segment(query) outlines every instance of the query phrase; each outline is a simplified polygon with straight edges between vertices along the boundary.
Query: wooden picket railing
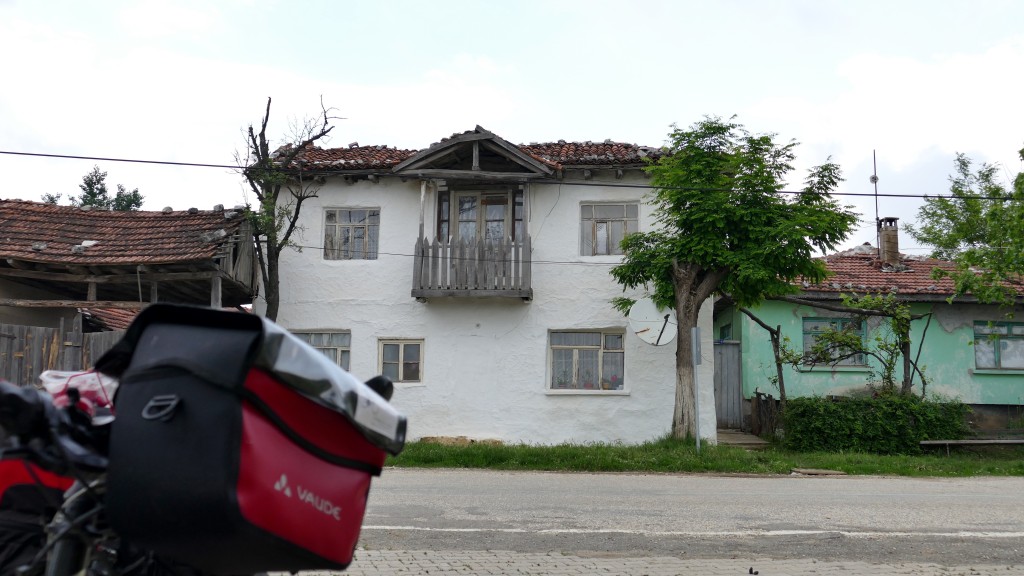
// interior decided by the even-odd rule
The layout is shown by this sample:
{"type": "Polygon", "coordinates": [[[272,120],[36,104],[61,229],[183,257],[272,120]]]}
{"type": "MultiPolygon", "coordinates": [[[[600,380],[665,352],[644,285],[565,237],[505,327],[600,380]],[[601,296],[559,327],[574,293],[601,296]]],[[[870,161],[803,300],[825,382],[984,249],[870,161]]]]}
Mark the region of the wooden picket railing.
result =
{"type": "Polygon", "coordinates": [[[485,241],[478,239],[456,241],[422,238],[417,241],[415,249],[412,296],[421,299],[433,297],[515,297],[527,300],[532,299],[531,275],[531,239],[527,236],[521,240],[485,241]]]}

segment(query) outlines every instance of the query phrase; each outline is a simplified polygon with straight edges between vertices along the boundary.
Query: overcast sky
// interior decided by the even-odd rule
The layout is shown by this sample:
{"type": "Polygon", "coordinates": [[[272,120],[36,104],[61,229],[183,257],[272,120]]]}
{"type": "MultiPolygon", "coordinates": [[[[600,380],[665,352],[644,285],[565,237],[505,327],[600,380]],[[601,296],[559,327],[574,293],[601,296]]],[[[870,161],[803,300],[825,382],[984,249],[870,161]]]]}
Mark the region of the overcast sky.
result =
{"type": "MultiPolygon", "coordinates": [[[[661,146],[673,123],[686,127],[706,115],[733,116],[753,132],[771,132],[801,142],[792,188],[798,188],[808,167],[832,157],[844,170],[843,192],[871,194],[872,152],[876,151],[880,194],[944,194],[956,151],[1003,166],[1006,176],[1022,169],[1016,153],[1024,144],[1024,2],[1014,0],[928,1],[727,0],[711,1],[462,1],[142,0],[138,1],[0,0],[0,151],[222,164],[233,164],[235,151],[244,148],[242,128],[260,120],[268,96],[273,98],[270,132],[284,141],[291,123],[318,112],[321,100],[340,115],[328,146],[341,147],[353,142],[418,149],[479,124],[514,143],[607,140],[661,146]]],[[[118,182],[145,195],[144,209],[227,206],[246,202],[240,177],[228,170],[0,155],[1,197],[37,200],[46,192],[75,196],[83,175],[98,163],[112,191],[118,182]]],[[[863,225],[844,247],[874,240],[875,198],[843,197],[863,214],[863,225]]],[[[912,222],[921,201],[879,198],[879,214],[912,222]]],[[[904,234],[900,249],[911,254],[923,252],[904,234]]]]}

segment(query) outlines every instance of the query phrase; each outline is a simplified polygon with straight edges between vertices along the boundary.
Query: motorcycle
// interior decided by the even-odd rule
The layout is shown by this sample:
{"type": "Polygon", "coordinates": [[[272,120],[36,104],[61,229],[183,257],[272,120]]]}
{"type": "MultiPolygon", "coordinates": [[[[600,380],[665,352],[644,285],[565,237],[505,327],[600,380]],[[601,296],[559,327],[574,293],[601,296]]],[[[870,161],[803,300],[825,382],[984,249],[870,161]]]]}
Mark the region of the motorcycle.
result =
{"type": "Polygon", "coordinates": [[[269,320],[246,314],[155,303],[140,313],[120,342],[95,363],[102,393],[97,400],[96,387],[64,386],[58,394],[0,381],[0,543],[9,543],[0,554],[0,576],[135,576],[237,574],[344,568],[352,561],[372,477],[380,474],[386,453],[397,454],[404,446],[406,419],[388,403],[394,386],[381,375],[362,383],[314,349],[269,320]]]}

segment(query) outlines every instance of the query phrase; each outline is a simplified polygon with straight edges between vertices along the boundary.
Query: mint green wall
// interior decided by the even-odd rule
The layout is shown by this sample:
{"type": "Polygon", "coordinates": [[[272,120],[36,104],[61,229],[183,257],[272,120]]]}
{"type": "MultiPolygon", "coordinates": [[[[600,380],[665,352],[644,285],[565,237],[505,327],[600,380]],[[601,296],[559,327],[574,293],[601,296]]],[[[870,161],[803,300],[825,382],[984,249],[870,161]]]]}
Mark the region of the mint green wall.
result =
{"type": "MultiPolygon", "coordinates": [[[[927,391],[974,404],[1024,405],[1024,371],[974,370],[973,323],[980,320],[1004,320],[1003,313],[997,308],[983,305],[939,302],[912,304],[912,314],[932,312],[919,362],[929,382],[927,391]]],[[[715,338],[720,326],[730,322],[734,325],[732,339],[741,341],[744,398],[752,397],[755,389],[778,396],[778,391],[769,378],[776,372],[768,332],[734,308],[721,311],[715,321],[715,338]]],[[[787,366],[784,370],[787,397],[818,395],[845,395],[864,389],[870,371],[860,367],[821,367],[799,371],[787,366]]],[[[796,350],[802,350],[802,317],[835,317],[843,314],[782,302],[770,301],[751,311],[768,324],[781,327],[783,336],[788,337],[796,350]]],[[[911,334],[913,355],[917,354],[927,322],[927,318],[913,321],[911,334]]],[[[868,322],[869,332],[877,328],[879,320],[868,322]]],[[[920,393],[920,378],[915,378],[914,391],[920,393]]],[[[902,377],[902,362],[895,375],[898,382],[902,377]]],[[[869,358],[869,364],[877,368],[877,362],[869,358]]]]}

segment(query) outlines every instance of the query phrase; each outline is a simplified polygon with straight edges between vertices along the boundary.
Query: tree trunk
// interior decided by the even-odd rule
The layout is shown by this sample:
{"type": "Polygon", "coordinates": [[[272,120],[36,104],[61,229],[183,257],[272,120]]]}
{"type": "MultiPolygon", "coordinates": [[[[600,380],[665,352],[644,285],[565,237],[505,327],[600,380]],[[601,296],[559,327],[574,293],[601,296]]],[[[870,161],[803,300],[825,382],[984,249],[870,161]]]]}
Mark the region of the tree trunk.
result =
{"type": "Polygon", "coordinates": [[[907,395],[911,393],[914,372],[911,357],[911,345],[909,337],[903,338],[900,346],[903,359],[903,377],[901,393],[907,395]]]}
{"type": "Polygon", "coordinates": [[[781,342],[781,324],[774,329],[769,331],[773,350],[777,374],[780,398],[781,409],[784,414],[785,411],[787,397],[785,389],[783,365],[780,354],[781,342]]]}
{"type": "Polygon", "coordinates": [[[279,264],[279,252],[273,253],[268,250],[267,275],[267,281],[264,286],[266,305],[265,317],[272,321],[276,321],[279,309],[280,299],[279,264]]]}
{"type": "Polygon", "coordinates": [[[697,433],[696,419],[700,417],[696,412],[694,389],[695,377],[693,366],[691,327],[696,326],[698,308],[686,302],[679,295],[682,291],[677,290],[676,297],[677,335],[676,364],[676,381],[675,402],[672,426],[672,437],[681,439],[689,437],[696,437],[697,433]]]}

